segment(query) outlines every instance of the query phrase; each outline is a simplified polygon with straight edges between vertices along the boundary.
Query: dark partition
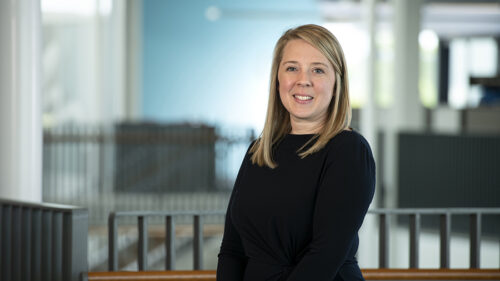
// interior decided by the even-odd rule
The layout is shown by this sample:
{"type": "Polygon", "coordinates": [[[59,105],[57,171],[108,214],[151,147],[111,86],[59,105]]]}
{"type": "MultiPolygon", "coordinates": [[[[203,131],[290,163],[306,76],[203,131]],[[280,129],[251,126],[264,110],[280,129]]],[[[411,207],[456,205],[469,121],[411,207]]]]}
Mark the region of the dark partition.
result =
{"type": "Polygon", "coordinates": [[[181,124],[160,124],[126,123],[115,126],[116,153],[115,190],[122,192],[161,192],[176,191],[215,191],[215,148],[216,138],[215,127],[203,125],[181,124]]]}
{"type": "Polygon", "coordinates": [[[71,206],[39,203],[39,204],[0,199],[0,280],[4,281],[25,280],[57,281],[56,280],[78,281],[82,273],[88,271],[87,250],[88,220],[88,213],[87,209],[71,206]]]}
{"type": "MultiPolygon", "coordinates": [[[[500,207],[500,136],[466,135],[445,135],[418,133],[400,133],[399,138],[398,169],[398,207],[424,208],[463,207],[500,207]]],[[[484,216],[482,224],[483,235],[496,234],[500,233],[500,216],[484,216]]],[[[452,231],[468,232],[470,223],[468,216],[455,216],[452,223],[452,231]]],[[[439,218],[423,218],[423,227],[437,227],[439,218]]]]}

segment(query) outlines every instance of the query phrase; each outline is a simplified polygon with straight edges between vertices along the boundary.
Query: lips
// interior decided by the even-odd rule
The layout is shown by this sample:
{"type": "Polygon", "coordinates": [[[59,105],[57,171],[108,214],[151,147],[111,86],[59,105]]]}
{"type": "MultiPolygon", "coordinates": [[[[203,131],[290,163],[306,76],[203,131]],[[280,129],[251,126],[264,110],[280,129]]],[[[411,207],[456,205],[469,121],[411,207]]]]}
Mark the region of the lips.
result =
{"type": "Polygon", "coordinates": [[[297,99],[302,100],[309,100],[313,99],[313,97],[306,95],[300,95],[294,94],[296,95],[292,95],[297,99]]]}
{"type": "Polygon", "coordinates": [[[313,97],[308,95],[304,95],[294,94],[293,96],[295,101],[301,104],[305,104],[310,103],[313,99],[313,97]]]}

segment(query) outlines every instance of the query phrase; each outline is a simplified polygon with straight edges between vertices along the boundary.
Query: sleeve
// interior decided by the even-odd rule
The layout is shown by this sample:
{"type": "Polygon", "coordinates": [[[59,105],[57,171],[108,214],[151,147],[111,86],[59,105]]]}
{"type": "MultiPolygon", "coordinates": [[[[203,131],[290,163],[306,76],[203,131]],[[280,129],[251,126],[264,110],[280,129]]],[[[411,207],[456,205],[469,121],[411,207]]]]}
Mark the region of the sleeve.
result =
{"type": "Polygon", "coordinates": [[[369,206],[373,197],[375,186],[375,165],[371,151],[367,143],[362,139],[354,139],[350,138],[328,153],[324,175],[321,180],[317,195],[313,218],[313,236],[307,252],[293,269],[287,280],[292,281],[304,281],[308,280],[323,281],[332,281],[346,259],[369,206]]]}
{"type": "MultiPolygon", "coordinates": [[[[222,242],[218,256],[218,262],[216,274],[216,281],[236,281],[243,280],[244,271],[246,266],[247,260],[239,234],[232,223],[231,210],[234,200],[234,198],[238,190],[237,188],[238,184],[241,180],[242,174],[244,173],[246,162],[250,161],[248,151],[246,153],[237,176],[227,209],[225,220],[224,232],[222,242]]],[[[249,148],[253,145],[252,143],[249,148]]]]}

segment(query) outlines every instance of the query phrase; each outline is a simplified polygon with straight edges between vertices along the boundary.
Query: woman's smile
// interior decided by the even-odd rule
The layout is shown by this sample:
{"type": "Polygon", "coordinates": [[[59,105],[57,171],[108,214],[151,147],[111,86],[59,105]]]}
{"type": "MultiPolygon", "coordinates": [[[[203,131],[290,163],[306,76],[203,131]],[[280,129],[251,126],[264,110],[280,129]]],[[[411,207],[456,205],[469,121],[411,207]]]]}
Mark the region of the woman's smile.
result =
{"type": "Polygon", "coordinates": [[[293,96],[299,104],[308,104],[312,102],[313,97],[306,95],[300,95],[297,94],[293,95],[293,96]]]}

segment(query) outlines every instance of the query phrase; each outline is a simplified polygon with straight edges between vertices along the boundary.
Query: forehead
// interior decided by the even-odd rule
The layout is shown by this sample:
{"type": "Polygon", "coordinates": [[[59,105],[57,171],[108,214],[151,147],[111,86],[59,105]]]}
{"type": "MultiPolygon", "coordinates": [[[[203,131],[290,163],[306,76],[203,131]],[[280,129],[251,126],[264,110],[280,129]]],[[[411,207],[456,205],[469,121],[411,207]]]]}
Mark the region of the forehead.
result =
{"type": "Polygon", "coordinates": [[[288,42],[285,46],[283,50],[282,61],[284,62],[288,61],[320,62],[327,64],[330,64],[327,58],[316,48],[307,42],[301,39],[295,39],[288,42]]]}

